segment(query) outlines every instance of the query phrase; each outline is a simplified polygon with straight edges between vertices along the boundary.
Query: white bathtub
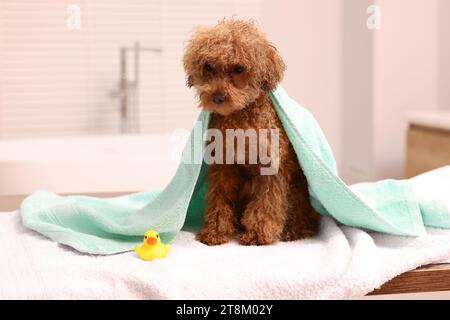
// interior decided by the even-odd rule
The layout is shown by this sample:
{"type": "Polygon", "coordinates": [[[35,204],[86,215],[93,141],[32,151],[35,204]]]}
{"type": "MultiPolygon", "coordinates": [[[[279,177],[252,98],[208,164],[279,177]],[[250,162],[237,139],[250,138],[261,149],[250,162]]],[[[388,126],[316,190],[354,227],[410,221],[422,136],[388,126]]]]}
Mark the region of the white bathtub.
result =
{"type": "Polygon", "coordinates": [[[92,193],[110,193],[139,191],[163,187],[176,172],[177,163],[172,135],[115,135],[113,136],[94,136],[0,141],[0,196],[7,195],[21,195],[28,194],[38,189],[45,189],[60,193],[79,194],[92,193]]]}

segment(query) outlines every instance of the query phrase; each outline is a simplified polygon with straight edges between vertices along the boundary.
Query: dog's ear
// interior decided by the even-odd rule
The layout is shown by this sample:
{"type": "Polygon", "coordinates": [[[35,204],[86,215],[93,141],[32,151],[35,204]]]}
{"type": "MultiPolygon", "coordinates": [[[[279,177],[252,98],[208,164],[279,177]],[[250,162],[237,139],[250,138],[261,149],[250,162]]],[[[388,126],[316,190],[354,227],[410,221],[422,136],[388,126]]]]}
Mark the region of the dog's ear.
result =
{"type": "Polygon", "coordinates": [[[263,69],[262,72],[263,72],[261,84],[261,88],[266,92],[274,90],[281,81],[283,77],[286,68],[285,64],[280,55],[278,51],[273,45],[269,44],[267,47],[267,51],[265,57],[264,62],[262,65],[263,69]]]}
{"type": "Polygon", "coordinates": [[[198,73],[202,64],[201,57],[202,56],[200,52],[204,49],[204,46],[207,41],[210,32],[209,28],[201,27],[196,27],[192,36],[190,40],[185,43],[184,55],[183,56],[183,65],[186,76],[186,85],[191,88],[194,84],[194,76],[199,77],[198,73]]]}
{"type": "Polygon", "coordinates": [[[192,87],[194,83],[193,82],[193,77],[190,75],[188,75],[186,79],[186,86],[190,88],[192,87]]]}

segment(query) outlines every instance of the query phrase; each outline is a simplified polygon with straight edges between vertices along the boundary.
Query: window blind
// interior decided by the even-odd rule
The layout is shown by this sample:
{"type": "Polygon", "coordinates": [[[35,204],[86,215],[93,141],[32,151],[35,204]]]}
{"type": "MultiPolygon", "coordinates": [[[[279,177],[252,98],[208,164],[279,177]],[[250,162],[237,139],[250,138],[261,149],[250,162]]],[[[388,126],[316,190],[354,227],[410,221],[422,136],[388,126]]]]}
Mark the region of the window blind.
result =
{"type": "MultiPolygon", "coordinates": [[[[133,0],[124,2],[119,0],[62,1],[40,0],[1,0],[0,5],[0,138],[100,134],[114,134],[120,131],[120,105],[117,95],[120,77],[120,66],[119,51],[121,47],[131,47],[137,40],[142,47],[161,47],[161,53],[140,52],[139,126],[142,133],[169,132],[178,128],[189,128],[199,112],[191,90],[184,87],[185,79],[181,61],[185,42],[196,25],[212,25],[222,18],[231,15],[259,19],[262,0],[133,0]],[[77,26],[77,9],[80,18],[77,26]]],[[[133,57],[128,55],[128,65],[133,66],[133,57]]]]}

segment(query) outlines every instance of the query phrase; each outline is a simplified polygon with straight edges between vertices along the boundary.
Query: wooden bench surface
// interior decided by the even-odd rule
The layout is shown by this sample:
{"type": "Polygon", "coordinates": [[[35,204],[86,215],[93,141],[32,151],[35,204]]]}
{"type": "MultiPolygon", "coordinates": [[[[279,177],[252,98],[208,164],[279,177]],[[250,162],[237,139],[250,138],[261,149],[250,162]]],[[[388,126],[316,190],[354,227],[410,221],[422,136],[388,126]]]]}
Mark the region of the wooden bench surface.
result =
{"type": "Polygon", "coordinates": [[[369,295],[398,294],[403,293],[416,293],[423,292],[446,291],[450,291],[450,264],[435,264],[421,267],[417,269],[402,274],[383,284],[380,288],[373,291],[369,295]]]}

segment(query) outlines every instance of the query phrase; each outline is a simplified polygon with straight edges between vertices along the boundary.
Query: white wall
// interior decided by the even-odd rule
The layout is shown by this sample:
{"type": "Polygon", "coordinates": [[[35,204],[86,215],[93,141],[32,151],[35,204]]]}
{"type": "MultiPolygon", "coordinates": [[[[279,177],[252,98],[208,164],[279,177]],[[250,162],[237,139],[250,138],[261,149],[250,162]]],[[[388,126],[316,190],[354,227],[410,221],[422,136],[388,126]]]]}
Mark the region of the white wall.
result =
{"type": "Polygon", "coordinates": [[[264,0],[262,14],[262,27],[272,41],[280,51],[287,65],[287,71],[282,84],[286,90],[294,99],[312,112],[318,120],[328,139],[339,164],[341,151],[340,140],[341,123],[340,94],[340,2],[333,0],[289,0],[280,2],[276,1],[264,0]]]}
{"type": "Polygon", "coordinates": [[[438,5],[439,19],[439,39],[438,43],[439,59],[439,107],[441,108],[450,109],[450,1],[446,0],[440,0],[438,5]]]}
{"type": "Polygon", "coordinates": [[[403,178],[407,122],[404,114],[411,110],[431,110],[444,106],[450,106],[450,96],[448,86],[450,73],[449,48],[450,21],[442,19],[449,11],[442,13],[443,7],[448,8],[450,4],[441,0],[380,0],[376,1],[364,0],[344,0],[342,4],[342,31],[343,35],[342,50],[342,131],[342,160],[343,176],[346,181],[351,182],[389,178],[403,178]],[[375,3],[381,9],[381,29],[372,31],[366,27],[367,7],[375,3]]]}
{"type": "Polygon", "coordinates": [[[374,104],[373,99],[373,32],[366,27],[366,11],[368,6],[372,4],[372,0],[341,0],[342,10],[340,30],[342,34],[342,57],[341,62],[342,66],[340,78],[342,91],[341,100],[342,119],[341,130],[342,162],[342,178],[349,183],[371,180],[373,176],[373,164],[374,154],[372,141],[374,132],[373,115],[374,104]]]}
{"type": "Polygon", "coordinates": [[[391,177],[402,178],[404,170],[405,138],[407,127],[404,114],[411,110],[422,110],[437,109],[439,102],[439,71],[440,66],[438,58],[439,48],[439,43],[447,39],[439,39],[439,13],[438,0],[378,0],[377,4],[381,7],[382,17],[382,24],[381,29],[375,32],[374,55],[374,140],[375,178],[379,179],[391,177]]]}

